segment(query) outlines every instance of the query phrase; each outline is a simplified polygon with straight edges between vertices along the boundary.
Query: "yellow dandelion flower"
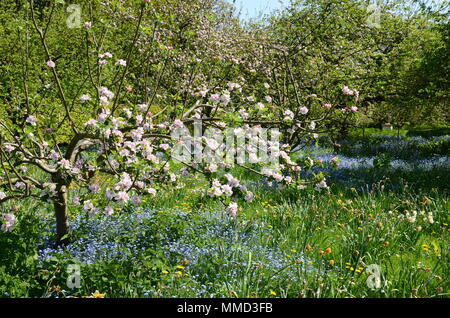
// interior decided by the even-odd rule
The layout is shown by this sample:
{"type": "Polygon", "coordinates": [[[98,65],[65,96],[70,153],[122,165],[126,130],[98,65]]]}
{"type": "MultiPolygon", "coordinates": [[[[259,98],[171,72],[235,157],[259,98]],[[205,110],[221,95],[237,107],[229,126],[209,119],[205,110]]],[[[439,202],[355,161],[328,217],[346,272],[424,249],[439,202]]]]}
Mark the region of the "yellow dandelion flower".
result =
{"type": "Polygon", "coordinates": [[[93,298],[105,298],[106,293],[102,294],[97,290],[95,292],[91,294],[93,298]]]}
{"type": "Polygon", "coordinates": [[[271,290],[270,291],[270,295],[272,295],[276,296],[277,295],[275,291],[271,290]]]}

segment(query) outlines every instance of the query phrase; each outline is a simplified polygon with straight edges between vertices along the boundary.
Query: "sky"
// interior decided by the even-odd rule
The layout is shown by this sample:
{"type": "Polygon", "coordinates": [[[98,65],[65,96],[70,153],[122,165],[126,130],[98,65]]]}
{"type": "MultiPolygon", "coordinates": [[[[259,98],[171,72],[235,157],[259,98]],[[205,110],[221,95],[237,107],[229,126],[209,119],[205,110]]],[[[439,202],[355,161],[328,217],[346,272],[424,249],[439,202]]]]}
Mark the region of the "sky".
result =
{"type": "MultiPolygon", "coordinates": [[[[282,8],[290,1],[286,0],[235,0],[235,5],[239,10],[241,8],[242,18],[247,19],[256,18],[262,13],[266,14],[272,12],[273,10],[282,8]]],[[[231,4],[234,0],[228,0],[231,4]]]]}

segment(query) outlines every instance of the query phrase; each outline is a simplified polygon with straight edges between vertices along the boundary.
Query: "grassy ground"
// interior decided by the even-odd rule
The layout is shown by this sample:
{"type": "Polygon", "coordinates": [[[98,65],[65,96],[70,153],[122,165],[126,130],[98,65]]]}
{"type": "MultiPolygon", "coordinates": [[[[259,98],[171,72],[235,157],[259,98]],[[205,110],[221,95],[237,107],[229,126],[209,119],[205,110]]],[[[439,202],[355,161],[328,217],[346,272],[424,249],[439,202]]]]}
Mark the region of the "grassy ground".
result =
{"type": "MultiPolygon", "coordinates": [[[[0,250],[5,252],[0,260],[0,296],[25,296],[40,297],[89,296],[97,290],[109,297],[378,297],[448,297],[450,293],[449,209],[448,184],[431,179],[423,180],[429,168],[418,166],[411,170],[398,170],[388,165],[366,167],[364,171],[347,175],[351,181],[365,174],[372,183],[367,187],[352,186],[341,182],[342,174],[329,178],[330,191],[319,193],[313,190],[294,191],[279,190],[242,171],[235,171],[255,193],[255,201],[241,205],[237,220],[229,218],[220,204],[204,195],[205,185],[201,180],[185,179],[186,189],[169,189],[155,198],[146,202],[144,208],[125,208],[108,217],[89,218],[85,215],[74,213],[71,217],[74,243],[66,250],[55,249],[51,244],[54,226],[51,209],[30,201],[21,206],[17,228],[11,233],[0,233],[0,250]],[[70,264],[80,265],[80,288],[67,288],[68,268],[70,264]],[[419,183],[399,182],[407,177],[411,180],[422,178],[419,183]]],[[[437,176],[448,176],[448,167],[431,166],[431,170],[437,176]]]]}

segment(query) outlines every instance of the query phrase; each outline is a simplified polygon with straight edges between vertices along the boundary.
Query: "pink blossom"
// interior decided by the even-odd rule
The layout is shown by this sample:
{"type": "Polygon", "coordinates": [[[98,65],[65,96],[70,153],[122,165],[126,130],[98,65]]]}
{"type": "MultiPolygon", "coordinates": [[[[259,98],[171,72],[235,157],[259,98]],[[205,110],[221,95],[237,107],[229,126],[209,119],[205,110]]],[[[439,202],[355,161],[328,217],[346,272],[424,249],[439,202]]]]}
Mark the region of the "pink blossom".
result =
{"type": "Polygon", "coordinates": [[[114,209],[113,208],[108,206],[108,207],[105,208],[105,214],[109,216],[113,214],[114,213],[114,209]]]}
{"type": "Polygon", "coordinates": [[[253,201],[254,197],[254,194],[252,192],[248,191],[246,194],[245,198],[244,199],[248,202],[249,202],[253,201]]]}
{"type": "Polygon", "coordinates": [[[267,89],[271,88],[269,87],[271,86],[267,83],[264,83],[264,87],[267,89]]]}
{"type": "Polygon", "coordinates": [[[138,128],[131,133],[132,135],[132,137],[134,141],[138,141],[142,140],[143,135],[144,133],[144,129],[141,127],[138,128]]]}
{"type": "Polygon", "coordinates": [[[354,91],[350,90],[346,85],[342,90],[343,93],[348,96],[352,96],[354,95],[354,91]]]}
{"type": "Polygon", "coordinates": [[[208,165],[205,169],[207,171],[212,172],[216,172],[218,168],[217,164],[212,163],[208,165]]]}
{"type": "Polygon", "coordinates": [[[116,65],[125,66],[127,65],[127,62],[125,60],[121,59],[119,59],[116,63],[116,65]]]}
{"type": "Polygon", "coordinates": [[[130,151],[127,149],[122,149],[119,153],[120,156],[124,157],[128,157],[130,155],[130,151]]]}
{"type": "Polygon", "coordinates": [[[62,168],[66,169],[70,169],[71,168],[70,161],[64,158],[58,162],[58,166],[59,164],[62,168]]]}
{"type": "Polygon", "coordinates": [[[279,182],[283,181],[283,176],[281,174],[277,173],[273,173],[272,176],[277,182],[279,182]]]}
{"type": "Polygon", "coordinates": [[[315,190],[319,192],[323,189],[327,188],[329,186],[327,185],[325,180],[320,181],[317,185],[316,183],[315,190]]]}
{"type": "Polygon", "coordinates": [[[184,125],[182,121],[178,119],[173,122],[173,127],[177,128],[181,128],[185,126],[184,125]]]}
{"type": "Polygon", "coordinates": [[[54,150],[51,150],[50,152],[50,156],[53,161],[57,161],[60,157],[60,154],[54,150]]]}
{"type": "Polygon", "coordinates": [[[5,150],[8,152],[12,152],[15,148],[14,146],[10,144],[6,144],[5,146],[5,150]]]}
{"type": "Polygon", "coordinates": [[[109,101],[107,97],[105,96],[101,96],[99,100],[100,104],[105,105],[105,106],[109,104],[109,101]]]}
{"type": "Polygon", "coordinates": [[[225,106],[228,105],[231,100],[231,98],[229,93],[228,91],[226,92],[221,96],[221,100],[222,102],[225,106]]]}
{"type": "Polygon", "coordinates": [[[271,103],[273,99],[272,98],[271,96],[266,96],[265,99],[268,103],[271,103]]]}
{"type": "Polygon", "coordinates": [[[299,109],[299,110],[302,115],[306,115],[309,111],[309,109],[305,106],[304,106],[299,109]]]}
{"type": "Polygon", "coordinates": [[[237,112],[240,114],[243,119],[247,119],[249,117],[249,113],[247,113],[245,109],[241,109],[237,112]]]}
{"type": "Polygon", "coordinates": [[[123,173],[121,176],[121,180],[117,183],[116,187],[120,189],[121,188],[130,188],[133,183],[128,173],[123,173]]]}
{"type": "Polygon", "coordinates": [[[333,106],[330,104],[325,104],[321,107],[328,109],[329,109],[333,106]]]}
{"type": "Polygon", "coordinates": [[[148,106],[148,104],[138,104],[138,109],[139,107],[140,112],[145,112],[147,110],[148,106]]]}
{"type": "Polygon", "coordinates": [[[24,182],[18,181],[20,182],[16,182],[14,186],[18,189],[22,189],[22,190],[26,189],[27,186],[26,185],[24,182]]]}
{"type": "Polygon", "coordinates": [[[100,190],[100,185],[96,183],[94,184],[93,184],[89,186],[89,190],[94,193],[98,193],[100,190]]]}
{"type": "Polygon", "coordinates": [[[72,201],[75,206],[81,205],[80,204],[80,197],[76,196],[77,197],[74,197],[72,201]]]}
{"type": "Polygon", "coordinates": [[[233,202],[228,205],[227,209],[226,209],[230,216],[232,216],[234,218],[236,217],[238,209],[238,207],[237,203],[233,202]]]}
{"type": "Polygon", "coordinates": [[[47,65],[48,67],[53,68],[55,67],[55,62],[51,61],[53,60],[48,60],[50,61],[47,61],[47,65]]]}
{"type": "Polygon", "coordinates": [[[94,209],[94,205],[93,204],[90,200],[86,200],[84,203],[83,208],[84,211],[90,211],[94,209]]]}
{"type": "Polygon", "coordinates": [[[282,114],[285,116],[284,119],[286,121],[292,121],[294,118],[294,114],[291,110],[287,110],[282,114]]]}
{"type": "Polygon", "coordinates": [[[123,109],[127,118],[130,119],[132,116],[132,111],[130,109],[126,108],[123,109]]]}
{"type": "Polygon", "coordinates": [[[137,196],[133,196],[131,200],[131,201],[133,205],[138,205],[142,203],[142,201],[141,197],[137,196]]]}
{"type": "Polygon", "coordinates": [[[85,22],[84,25],[85,28],[91,28],[92,27],[92,23],[90,22],[85,22]]]}
{"type": "Polygon", "coordinates": [[[171,147],[167,144],[161,144],[159,147],[164,150],[170,149],[168,148],[171,147]]]}
{"type": "Polygon", "coordinates": [[[128,202],[129,198],[129,196],[127,192],[123,191],[119,192],[118,192],[115,197],[116,200],[122,203],[124,203],[128,202]]]}
{"type": "Polygon", "coordinates": [[[112,93],[109,89],[105,87],[101,87],[99,90],[99,94],[102,96],[104,96],[110,99],[114,97],[114,93],[112,93]]]}
{"type": "Polygon", "coordinates": [[[143,181],[136,181],[135,184],[135,186],[139,188],[143,188],[145,185],[143,181]]]}
{"type": "Polygon", "coordinates": [[[91,119],[87,121],[84,125],[85,127],[89,127],[89,126],[93,127],[97,127],[96,126],[98,122],[98,121],[94,119],[91,119]]]}
{"type": "Polygon", "coordinates": [[[140,114],[136,116],[136,122],[139,126],[143,121],[144,119],[142,115],[140,114]]]}
{"type": "Polygon", "coordinates": [[[36,126],[37,120],[34,116],[31,115],[27,117],[26,122],[32,125],[32,126],[36,126]]]}
{"type": "Polygon", "coordinates": [[[358,107],[354,106],[352,106],[351,105],[350,110],[354,112],[358,111],[358,107]]]}
{"type": "Polygon", "coordinates": [[[260,102],[256,104],[257,109],[261,111],[264,110],[265,106],[263,103],[260,102]]]}
{"type": "Polygon", "coordinates": [[[98,61],[98,65],[103,66],[107,64],[107,61],[103,59],[102,59],[98,61]]]}
{"type": "Polygon", "coordinates": [[[231,197],[233,195],[233,191],[231,186],[226,184],[222,186],[222,191],[227,197],[231,197]]]}
{"type": "Polygon", "coordinates": [[[99,122],[103,123],[107,118],[110,114],[110,110],[108,109],[103,108],[101,113],[100,113],[98,118],[99,120],[99,122]]]}
{"type": "Polygon", "coordinates": [[[4,231],[9,232],[7,231],[12,231],[13,228],[16,222],[16,218],[15,218],[14,214],[10,213],[6,213],[2,215],[5,222],[1,227],[1,230],[4,231]]]}
{"type": "Polygon", "coordinates": [[[106,53],[100,54],[97,56],[102,59],[103,58],[107,57],[108,58],[112,58],[112,54],[108,52],[104,52],[106,53]]]}
{"type": "Polygon", "coordinates": [[[113,135],[117,137],[121,138],[123,137],[123,133],[119,130],[118,129],[114,129],[112,132],[113,135]]]}
{"type": "Polygon", "coordinates": [[[214,180],[218,182],[213,182],[213,186],[208,190],[208,195],[211,197],[217,196],[221,196],[223,193],[222,188],[220,184],[221,183],[216,180],[214,180]]]}
{"type": "Polygon", "coordinates": [[[89,95],[85,94],[81,96],[80,99],[82,103],[87,102],[85,101],[90,101],[91,99],[91,97],[89,95]]]}
{"type": "Polygon", "coordinates": [[[238,179],[232,176],[233,175],[229,174],[230,173],[224,175],[227,180],[230,186],[235,187],[239,186],[239,182],[240,183],[238,179]]]}
{"type": "Polygon", "coordinates": [[[210,100],[215,104],[219,103],[220,99],[220,95],[218,94],[213,94],[212,96],[211,94],[210,100]]]}

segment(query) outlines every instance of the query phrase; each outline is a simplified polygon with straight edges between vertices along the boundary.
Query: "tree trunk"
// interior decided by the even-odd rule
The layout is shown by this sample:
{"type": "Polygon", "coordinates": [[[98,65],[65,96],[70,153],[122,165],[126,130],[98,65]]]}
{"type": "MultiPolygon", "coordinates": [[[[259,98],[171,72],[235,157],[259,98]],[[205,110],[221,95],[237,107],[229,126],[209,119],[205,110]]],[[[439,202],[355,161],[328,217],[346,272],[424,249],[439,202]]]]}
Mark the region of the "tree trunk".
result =
{"type": "Polygon", "coordinates": [[[68,214],[67,201],[67,197],[66,186],[58,184],[56,189],[57,193],[57,196],[54,202],[54,206],[56,219],[56,227],[57,241],[57,245],[64,245],[69,242],[68,237],[69,229],[68,214]]]}

